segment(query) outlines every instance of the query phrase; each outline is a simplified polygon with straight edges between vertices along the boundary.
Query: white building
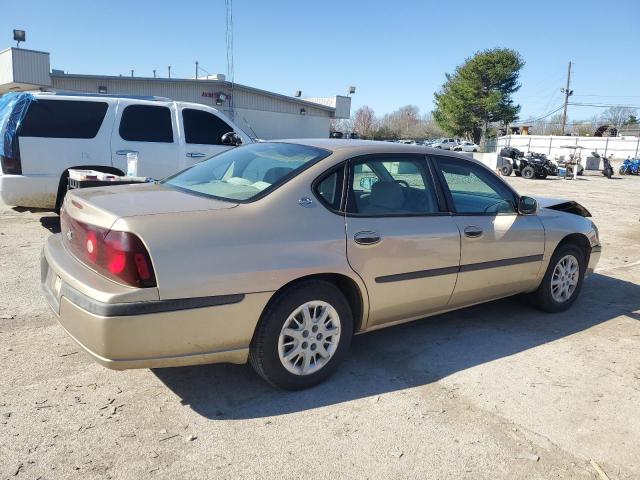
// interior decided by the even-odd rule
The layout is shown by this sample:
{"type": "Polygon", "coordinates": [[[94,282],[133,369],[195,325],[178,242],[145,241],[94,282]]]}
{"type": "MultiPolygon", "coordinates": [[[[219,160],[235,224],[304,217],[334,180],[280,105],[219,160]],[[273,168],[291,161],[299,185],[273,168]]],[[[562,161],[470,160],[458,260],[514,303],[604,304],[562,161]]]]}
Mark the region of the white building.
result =
{"type": "Polygon", "coordinates": [[[328,137],[331,119],[349,118],[351,99],[347,96],[336,95],[332,97],[305,99],[288,96],[226,81],[224,75],[215,75],[204,78],[191,79],[69,74],[59,70],[50,70],[49,53],[17,48],[9,48],[0,52],[0,94],[12,91],[37,90],[166,97],[175,100],[201,103],[216,108],[229,116],[250,135],[263,139],[285,138],[328,137]]]}

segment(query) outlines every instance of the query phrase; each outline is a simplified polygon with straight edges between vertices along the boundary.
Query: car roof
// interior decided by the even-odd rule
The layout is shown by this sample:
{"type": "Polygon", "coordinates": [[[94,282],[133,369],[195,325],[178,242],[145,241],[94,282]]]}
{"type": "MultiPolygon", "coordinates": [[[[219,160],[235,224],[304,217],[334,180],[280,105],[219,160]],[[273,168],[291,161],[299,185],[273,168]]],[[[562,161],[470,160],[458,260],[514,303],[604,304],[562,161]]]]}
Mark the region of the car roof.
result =
{"type": "Polygon", "coordinates": [[[444,150],[416,144],[408,144],[383,141],[344,139],[314,138],[307,139],[293,139],[269,140],[272,142],[292,143],[325,149],[334,152],[348,153],[352,151],[359,154],[376,153],[416,153],[427,154],[448,155],[468,159],[472,157],[463,156],[444,150]]]}

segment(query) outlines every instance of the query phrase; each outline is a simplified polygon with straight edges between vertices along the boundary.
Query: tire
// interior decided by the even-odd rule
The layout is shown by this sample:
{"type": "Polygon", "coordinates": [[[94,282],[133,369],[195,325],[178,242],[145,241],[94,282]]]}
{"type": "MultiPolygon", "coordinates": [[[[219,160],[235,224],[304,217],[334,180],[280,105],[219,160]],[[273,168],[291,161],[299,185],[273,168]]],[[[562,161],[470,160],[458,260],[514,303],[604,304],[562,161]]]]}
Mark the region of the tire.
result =
{"type": "Polygon", "coordinates": [[[477,153],[478,150],[477,149],[473,149],[472,151],[473,153],[477,153]]]}
{"type": "Polygon", "coordinates": [[[289,390],[298,390],[311,387],[321,382],[334,372],[347,354],[353,334],[353,319],[349,304],[339,289],[329,282],[318,280],[309,280],[293,286],[279,293],[275,299],[263,314],[250,346],[250,362],[255,371],[266,381],[276,387],[289,390]],[[315,315],[323,315],[329,309],[328,327],[314,321],[315,315]],[[299,310],[306,305],[312,315],[305,326],[304,314],[299,310]],[[289,328],[289,332],[298,332],[294,337],[282,334],[285,327],[299,327],[289,328]],[[303,373],[303,367],[306,357],[309,373],[303,373]],[[330,356],[326,360],[320,353],[320,347],[330,356]],[[328,338],[332,338],[338,343],[332,348],[328,338]],[[334,332],[338,326],[338,334],[330,335],[326,332],[334,332]],[[284,358],[287,354],[292,355],[288,360],[284,358]]]}
{"type": "Polygon", "coordinates": [[[579,168],[577,175],[578,176],[583,176],[584,172],[584,168],[580,169],[579,168]]]}
{"type": "Polygon", "coordinates": [[[501,172],[503,176],[510,176],[513,171],[513,166],[509,163],[507,164],[503,164],[501,168],[501,172]]]}
{"type": "Polygon", "coordinates": [[[584,250],[575,244],[571,243],[566,243],[557,248],[552,257],[544,277],[540,285],[537,290],[527,295],[528,302],[537,308],[547,312],[554,313],[564,311],[571,307],[579,295],[583,283],[586,266],[586,258],[584,250]],[[579,269],[577,273],[576,283],[569,295],[565,299],[560,301],[552,292],[552,282],[554,279],[554,274],[559,263],[568,257],[573,257],[577,263],[579,269]]]}
{"type": "Polygon", "coordinates": [[[534,169],[530,166],[526,166],[522,171],[521,173],[523,178],[528,179],[532,179],[535,177],[535,173],[534,169]]]}
{"type": "Polygon", "coordinates": [[[625,175],[627,174],[627,170],[626,167],[622,166],[620,167],[619,168],[619,174],[621,175],[625,175]]]}

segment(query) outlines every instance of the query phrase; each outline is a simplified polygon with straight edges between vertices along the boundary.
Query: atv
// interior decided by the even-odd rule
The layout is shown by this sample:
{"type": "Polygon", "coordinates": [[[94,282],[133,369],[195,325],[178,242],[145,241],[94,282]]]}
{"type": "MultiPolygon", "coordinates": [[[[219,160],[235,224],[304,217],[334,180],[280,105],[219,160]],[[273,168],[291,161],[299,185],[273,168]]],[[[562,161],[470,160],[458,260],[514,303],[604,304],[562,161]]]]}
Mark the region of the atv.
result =
{"type": "Polygon", "coordinates": [[[522,176],[523,178],[530,179],[536,178],[543,179],[550,175],[557,175],[558,171],[557,166],[552,162],[543,154],[530,152],[525,156],[522,152],[515,148],[511,147],[506,147],[501,150],[500,155],[511,159],[509,163],[504,161],[500,172],[505,176],[509,176],[513,172],[517,176],[522,176]]]}

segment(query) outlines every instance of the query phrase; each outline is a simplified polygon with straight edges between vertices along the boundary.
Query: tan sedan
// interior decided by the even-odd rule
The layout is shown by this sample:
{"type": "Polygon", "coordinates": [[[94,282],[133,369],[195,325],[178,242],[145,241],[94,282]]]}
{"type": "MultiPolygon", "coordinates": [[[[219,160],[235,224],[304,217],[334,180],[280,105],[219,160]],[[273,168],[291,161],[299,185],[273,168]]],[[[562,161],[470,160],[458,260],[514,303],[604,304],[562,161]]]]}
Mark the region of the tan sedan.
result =
{"type": "Polygon", "coordinates": [[[177,366],[219,362],[250,363],[272,385],[293,389],[311,386],[326,378],[345,357],[353,335],[516,294],[525,294],[533,304],[550,313],[566,309],[577,299],[585,275],[593,270],[601,254],[598,233],[585,208],[574,202],[537,200],[521,196],[484,165],[457,154],[418,146],[361,141],[309,140],[256,143],[227,151],[156,184],[76,190],[67,195],[61,217],[62,232],[47,239],[42,260],[42,290],[65,330],[101,364],[114,369],[177,366]]]}

